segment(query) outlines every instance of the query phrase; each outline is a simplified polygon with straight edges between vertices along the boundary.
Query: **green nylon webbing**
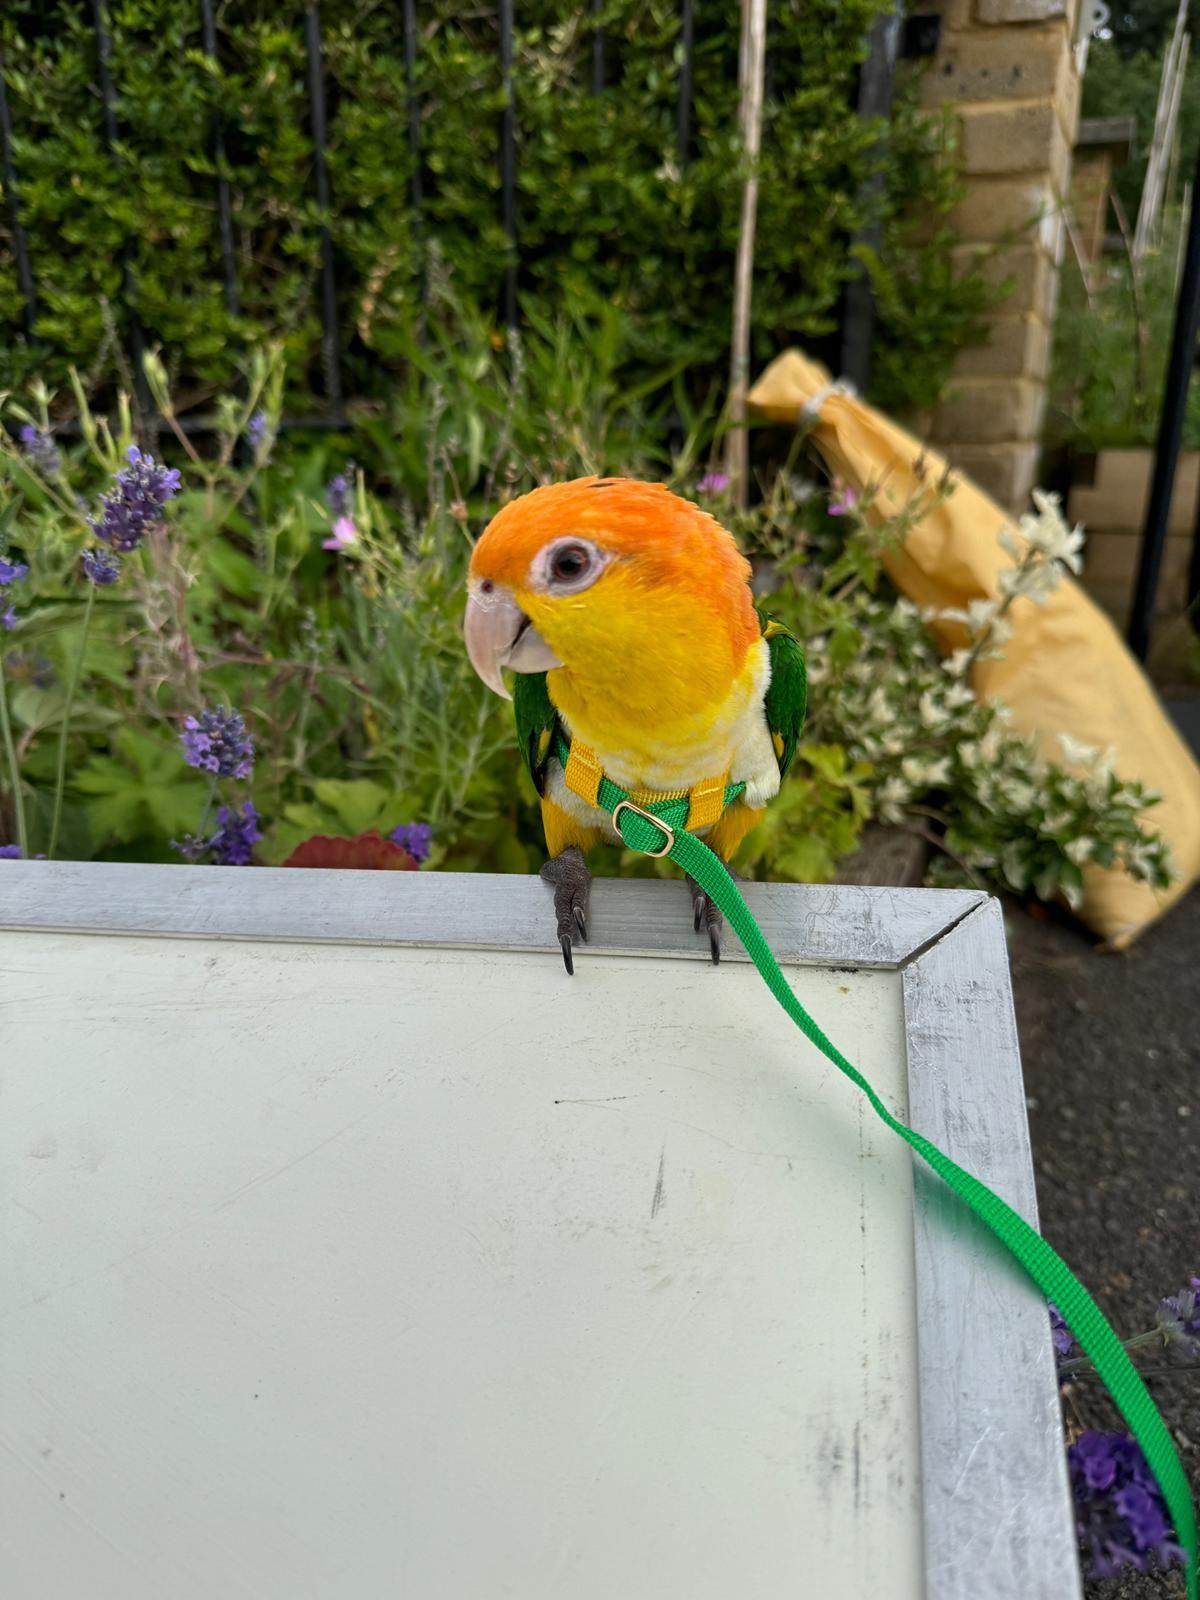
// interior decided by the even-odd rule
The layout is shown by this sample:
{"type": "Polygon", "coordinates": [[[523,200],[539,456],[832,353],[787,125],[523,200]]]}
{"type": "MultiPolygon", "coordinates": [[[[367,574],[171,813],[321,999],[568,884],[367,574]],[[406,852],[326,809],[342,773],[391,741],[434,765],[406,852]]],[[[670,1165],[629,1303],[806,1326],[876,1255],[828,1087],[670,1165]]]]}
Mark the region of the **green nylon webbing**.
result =
{"type": "MultiPolygon", "coordinates": [[[[627,847],[644,854],[662,853],[668,834],[644,812],[660,817],[673,838],[668,854],[717,904],[776,999],[814,1046],[864,1093],[878,1116],[916,1152],[995,1234],[1047,1298],[1055,1302],[1082,1350],[1090,1358],[1141,1447],[1159,1485],[1173,1521],[1177,1540],[1189,1559],[1185,1572],[1188,1600],[1199,1600],[1196,1518],[1188,1482],[1170,1434],[1133,1363],[1097,1304],[1065,1263],[1039,1233],[985,1184],[955,1163],[936,1146],[893,1116],[861,1073],[836,1048],[797,999],[737,887],[717,857],[698,837],[687,833],[668,814],[669,804],[622,811],[613,823],[627,847]]],[[[629,797],[613,783],[601,781],[602,802],[610,812],[629,797]]]]}
{"type": "MultiPolygon", "coordinates": [[[[681,829],[686,826],[690,805],[689,795],[656,802],[647,807],[674,829],[681,829]]],[[[597,806],[611,814],[621,802],[630,800],[629,794],[603,775],[597,791],[597,806]]],[[[560,724],[555,731],[554,752],[565,773],[570,754],[570,742],[560,724]]],[[[746,788],[744,781],[726,785],[722,802],[723,808],[731,804],[746,788]]]]}

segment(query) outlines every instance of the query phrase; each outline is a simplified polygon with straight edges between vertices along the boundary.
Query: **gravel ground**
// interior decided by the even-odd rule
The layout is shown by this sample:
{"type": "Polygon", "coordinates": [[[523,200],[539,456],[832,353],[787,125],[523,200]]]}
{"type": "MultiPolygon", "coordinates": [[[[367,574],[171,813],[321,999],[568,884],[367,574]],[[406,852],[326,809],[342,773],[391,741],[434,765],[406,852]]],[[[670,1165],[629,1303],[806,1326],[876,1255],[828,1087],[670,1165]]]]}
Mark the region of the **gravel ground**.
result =
{"type": "MultiPolygon", "coordinates": [[[[1200,1273],[1200,1188],[1196,1182],[1200,1146],[1200,890],[1195,891],[1125,955],[1101,955],[1077,928],[1054,915],[1036,920],[1018,908],[1008,916],[1011,959],[1043,1230],[1094,1294],[1123,1337],[1151,1327],[1157,1301],[1200,1273]]],[[[1171,1428],[1200,1500],[1200,1373],[1147,1381],[1171,1428]]],[[[1088,1600],[1152,1600],[1184,1594],[1178,1573],[1087,1585],[1088,1600]]],[[[1088,1425],[1109,1429],[1120,1421],[1093,1385],[1080,1385],[1076,1405],[1088,1425]]]]}

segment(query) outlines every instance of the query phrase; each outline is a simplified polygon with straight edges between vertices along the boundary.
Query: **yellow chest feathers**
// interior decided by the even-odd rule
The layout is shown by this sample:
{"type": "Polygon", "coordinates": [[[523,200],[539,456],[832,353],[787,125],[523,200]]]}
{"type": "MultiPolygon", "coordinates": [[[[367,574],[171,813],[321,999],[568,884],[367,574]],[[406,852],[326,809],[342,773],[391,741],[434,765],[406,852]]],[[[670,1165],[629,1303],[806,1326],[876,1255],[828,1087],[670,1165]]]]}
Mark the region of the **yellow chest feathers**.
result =
{"type": "MultiPolygon", "coordinates": [[[[605,773],[623,788],[664,792],[689,789],[703,780],[728,774],[728,781],[747,783],[746,804],[758,807],[779,791],[778,764],[765,719],[764,700],[770,677],[769,649],[761,638],[750,647],[742,668],[726,692],[707,705],[672,717],[622,714],[619,706],[584,697],[557,671],[549,673],[546,685],[570,736],[594,750],[605,773]]],[[[561,781],[561,769],[553,762],[548,786],[556,802],[565,793],[568,810],[577,810],[561,781]]]]}

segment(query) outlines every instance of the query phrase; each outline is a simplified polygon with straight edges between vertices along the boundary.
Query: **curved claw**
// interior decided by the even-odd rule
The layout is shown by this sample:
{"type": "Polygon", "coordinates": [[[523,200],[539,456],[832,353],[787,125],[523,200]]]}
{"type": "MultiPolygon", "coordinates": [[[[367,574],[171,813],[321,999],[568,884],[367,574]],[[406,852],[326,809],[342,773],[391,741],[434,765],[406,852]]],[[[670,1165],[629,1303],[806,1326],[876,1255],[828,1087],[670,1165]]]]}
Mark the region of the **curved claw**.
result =
{"type": "Polygon", "coordinates": [[[721,958],[721,944],[724,920],[720,909],[698,882],[689,876],[687,880],[692,897],[694,930],[697,934],[704,930],[708,933],[712,965],[719,965],[721,958]]]}
{"type": "Polygon", "coordinates": [[[541,879],[553,887],[556,928],[567,974],[574,975],[573,942],[576,935],[585,943],[589,937],[586,912],[591,879],[582,851],[576,846],[569,846],[560,855],[545,863],[540,870],[541,879]]]}

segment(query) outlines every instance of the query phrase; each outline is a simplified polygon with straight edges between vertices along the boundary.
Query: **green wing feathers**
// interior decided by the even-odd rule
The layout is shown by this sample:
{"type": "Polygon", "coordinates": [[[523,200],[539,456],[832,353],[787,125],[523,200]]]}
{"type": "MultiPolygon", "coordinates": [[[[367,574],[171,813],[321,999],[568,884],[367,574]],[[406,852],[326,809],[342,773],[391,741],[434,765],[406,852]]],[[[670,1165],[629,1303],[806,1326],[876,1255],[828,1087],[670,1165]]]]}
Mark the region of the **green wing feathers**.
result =
{"type": "Polygon", "coordinates": [[[557,714],[549,697],[545,673],[513,674],[513,706],[520,753],[539,796],[544,793],[547,766],[550,755],[557,714]]]}
{"type": "Polygon", "coordinates": [[[760,613],[763,636],[768,644],[772,677],[763,704],[782,777],[786,775],[795,755],[804,724],[807,698],[807,678],[804,656],[800,643],[785,625],[776,618],[760,613]]]}

